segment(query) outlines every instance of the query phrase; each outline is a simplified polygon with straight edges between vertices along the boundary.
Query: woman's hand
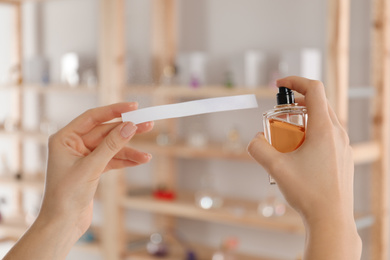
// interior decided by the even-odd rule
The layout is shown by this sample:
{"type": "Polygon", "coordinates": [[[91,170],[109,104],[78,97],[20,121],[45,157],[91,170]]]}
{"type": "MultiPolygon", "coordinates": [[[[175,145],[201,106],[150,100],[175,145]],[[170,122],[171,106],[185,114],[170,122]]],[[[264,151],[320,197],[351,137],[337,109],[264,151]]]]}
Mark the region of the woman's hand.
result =
{"type": "Polygon", "coordinates": [[[151,158],[150,154],[138,151],[126,146],[130,139],[137,133],[147,132],[153,128],[153,122],[142,123],[137,126],[131,123],[104,123],[113,119],[120,117],[122,113],[137,109],[137,103],[119,103],[113,105],[92,109],[78,117],[50,138],[49,143],[49,153],[44,196],[41,210],[35,222],[8,253],[3,260],[38,259],[42,260],[65,259],[71,248],[74,244],[87,229],[91,223],[92,217],[93,199],[102,173],[111,169],[117,169],[134,166],[148,162],[151,158]]]}
{"type": "Polygon", "coordinates": [[[58,218],[65,217],[67,221],[74,221],[77,231],[75,240],[79,238],[88,228],[92,219],[93,198],[97,188],[101,174],[107,170],[134,166],[148,162],[151,158],[150,154],[138,151],[126,146],[129,141],[135,134],[152,130],[153,122],[144,123],[136,126],[132,123],[103,123],[119,117],[124,112],[137,109],[137,103],[120,103],[109,106],[91,109],[75,119],[65,127],[51,137],[49,141],[49,152],[45,191],[40,217],[51,218],[58,218]]]}
{"type": "Polygon", "coordinates": [[[269,144],[260,132],[248,145],[248,151],[253,158],[260,163],[275,180],[286,199],[289,203],[302,217],[308,232],[308,246],[306,252],[307,259],[360,259],[360,239],[357,234],[353,213],[353,185],[354,167],[352,153],[347,134],[340,124],[332,108],[328,105],[323,84],[320,82],[298,77],[288,77],[277,81],[277,85],[286,87],[303,94],[304,98],[297,102],[301,105],[306,105],[308,113],[308,121],[305,141],[298,149],[290,153],[280,153],[269,144]],[[328,249],[323,245],[336,245],[328,249]],[[340,242],[340,237],[347,240],[340,242]],[[325,242],[324,236],[330,240],[325,242]],[[342,246],[346,243],[347,248],[342,246]]]}

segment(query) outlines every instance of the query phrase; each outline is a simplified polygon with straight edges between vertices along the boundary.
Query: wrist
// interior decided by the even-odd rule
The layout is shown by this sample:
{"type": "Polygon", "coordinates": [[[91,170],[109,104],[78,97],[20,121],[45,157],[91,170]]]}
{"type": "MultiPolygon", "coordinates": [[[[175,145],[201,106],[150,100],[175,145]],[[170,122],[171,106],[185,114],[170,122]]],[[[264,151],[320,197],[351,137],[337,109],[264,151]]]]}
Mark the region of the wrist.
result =
{"type": "Polygon", "coordinates": [[[68,252],[72,246],[76,243],[80,235],[77,228],[76,223],[65,217],[48,215],[41,212],[38,216],[36,220],[33,224],[31,228],[40,231],[44,236],[51,237],[52,242],[57,246],[64,249],[68,252]]]}
{"type": "Polygon", "coordinates": [[[71,248],[77,240],[76,231],[75,233],[74,223],[63,221],[59,218],[53,218],[44,214],[40,213],[37,219],[32,225],[7,254],[4,259],[10,260],[27,259],[38,259],[42,260],[65,259],[71,248]]]}
{"type": "Polygon", "coordinates": [[[353,215],[345,214],[338,213],[340,214],[331,214],[308,218],[304,218],[304,222],[306,230],[306,259],[349,259],[356,260],[361,258],[362,242],[357,230],[353,215]],[[324,252],[320,257],[312,253],[316,251],[319,252],[324,252]]]}

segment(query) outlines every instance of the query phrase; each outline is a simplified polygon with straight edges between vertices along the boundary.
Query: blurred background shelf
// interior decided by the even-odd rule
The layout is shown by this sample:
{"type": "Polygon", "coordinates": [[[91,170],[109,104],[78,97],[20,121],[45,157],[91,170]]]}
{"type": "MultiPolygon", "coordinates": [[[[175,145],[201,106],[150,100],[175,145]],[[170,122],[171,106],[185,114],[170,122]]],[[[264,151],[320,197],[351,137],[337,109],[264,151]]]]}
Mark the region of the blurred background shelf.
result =
{"type": "Polygon", "coordinates": [[[0,186],[15,187],[19,187],[23,189],[26,188],[30,188],[38,190],[43,191],[44,185],[44,174],[39,174],[40,177],[35,177],[38,175],[36,174],[23,174],[23,178],[19,180],[14,177],[6,176],[7,177],[1,176],[0,177],[0,186]]]}
{"type": "MultiPolygon", "coordinates": [[[[151,92],[144,92],[147,94],[152,94],[158,97],[178,99],[210,98],[217,97],[233,95],[240,95],[253,94],[260,98],[265,98],[274,99],[278,90],[270,88],[266,86],[259,86],[258,88],[250,89],[243,87],[236,86],[233,88],[228,88],[224,86],[217,85],[213,86],[208,85],[202,86],[196,88],[192,88],[188,86],[169,86],[149,87],[143,88],[151,92]]],[[[135,86],[131,86],[126,89],[126,92],[130,94],[138,92],[142,93],[142,88],[135,86]]]]}
{"type": "MultiPolygon", "coordinates": [[[[176,199],[172,201],[157,200],[151,195],[126,196],[121,199],[121,205],[126,208],[156,213],[159,214],[205,221],[255,228],[266,229],[290,233],[304,233],[304,227],[300,217],[293,209],[287,207],[286,212],[283,216],[275,217],[264,217],[258,212],[258,208],[260,201],[253,201],[241,199],[223,199],[224,202],[222,208],[207,209],[203,209],[195,205],[195,194],[187,192],[179,192],[176,199]]],[[[359,229],[367,228],[373,224],[373,216],[369,213],[355,213],[355,220],[359,229]]]]}
{"type": "MultiPolygon", "coordinates": [[[[152,256],[149,254],[144,250],[140,252],[132,253],[128,253],[125,259],[128,260],[156,260],[160,259],[169,260],[182,260],[185,255],[182,251],[177,253],[175,252],[165,257],[156,257],[152,256]]],[[[195,245],[195,247],[193,244],[194,251],[200,253],[197,253],[198,260],[210,260],[213,254],[216,250],[217,249],[208,248],[204,246],[195,245]]],[[[277,260],[274,258],[262,257],[258,257],[246,255],[238,253],[234,255],[238,258],[236,259],[245,260],[277,260]]]]}
{"type": "MultiPolygon", "coordinates": [[[[181,169],[182,164],[190,164],[200,159],[216,168],[216,163],[226,163],[228,169],[233,161],[251,167],[254,161],[247,153],[245,147],[236,152],[226,150],[220,139],[213,140],[205,147],[197,148],[189,145],[182,139],[171,145],[161,146],[156,143],[156,138],[161,130],[176,136],[179,119],[156,124],[156,134],[133,139],[129,145],[154,155],[151,170],[152,185],[162,184],[177,192],[179,199],[169,202],[154,199],[151,195],[131,196],[125,193],[126,178],[133,173],[120,171],[105,175],[99,187],[98,197],[102,207],[101,216],[104,220],[99,235],[99,242],[85,245],[77,244],[75,248],[100,254],[107,260],[123,260],[126,243],[124,233],[128,232],[124,216],[127,212],[138,211],[153,216],[152,227],[163,231],[167,226],[174,229],[181,227],[178,220],[197,221],[215,226],[222,224],[247,231],[255,228],[265,236],[276,233],[295,238],[303,237],[304,229],[299,216],[289,208],[284,216],[267,218],[257,213],[258,201],[226,197],[224,206],[217,209],[204,210],[195,205],[194,193],[179,186],[186,171],[181,169]]],[[[150,20],[149,57],[151,63],[149,83],[130,84],[126,78],[127,60],[136,50],[128,50],[125,44],[127,29],[134,30],[133,25],[127,28],[126,15],[135,15],[125,12],[125,0],[101,0],[95,9],[99,28],[97,33],[88,32],[88,38],[96,37],[96,72],[100,81],[93,87],[81,84],[74,87],[54,83],[44,84],[28,84],[21,76],[15,80],[15,84],[1,84],[0,91],[13,92],[12,109],[17,125],[21,126],[26,117],[23,100],[29,94],[36,94],[41,98],[39,106],[46,102],[48,96],[71,97],[68,108],[72,108],[77,98],[94,97],[89,106],[104,105],[131,100],[146,101],[144,105],[158,105],[197,99],[234,95],[254,94],[261,102],[275,104],[276,88],[264,85],[252,89],[238,84],[232,88],[223,85],[226,80],[221,74],[215,82],[194,88],[184,84],[163,85],[166,69],[175,70],[180,52],[191,46],[180,47],[178,26],[180,22],[175,14],[184,2],[170,0],[152,1],[146,6],[150,20]]],[[[369,88],[349,88],[348,59],[352,58],[349,40],[350,1],[329,0],[328,13],[324,16],[328,25],[326,50],[326,76],[327,94],[342,125],[348,128],[349,112],[360,115],[361,111],[349,111],[348,99],[369,98],[375,106],[370,113],[369,128],[373,137],[364,142],[353,143],[355,165],[366,167],[370,163],[374,163],[365,180],[370,189],[369,212],[355,213],[355,221],[360,231],[369,227],[372,234],[369,238],[370,259],[387,260],[388,228],[388,149],[385,143],[389,136],[387,95],[389,85],[387,77],[389,57],[382,54],[388,52],[386,38],[388,34],[387,19],[389,11],[383,7],[385,0],[372,0],[373,16],[370,22],[372,34],[372,71],[369,76],[374,79],[369,88]]],[[[0,138],[13,140],[18,148],[14,163],[18,165],[17,172],[24,172],[25,141],[37,141],[39,145],[46,145],[49,135],[33,130],[25,130],[20,127],[12,131],[0,130],[0,138]]],[[[16,68],[22,68],[24,63],[22,28],[22,8],[24,3],[43,2],[39,0],[0,0],[0,2],[14,7],[12,53],[16,68]]],[[[24,178],[20,180],[7,176],[0,176],[0,185],[15,188],[19,194],[17,199],[18,207],[22,208],[21,192],[26,189],[43,190],[44,182],[41,178],[24,178]]],[[[17,238],[28,228],[24,221],[6,221],[0,222],[0,235],[17,238]]],[[[201,254],[201,259],[210,259],[216,248],[193,245],[201,254]]],[[[128,259],[145,260],[156,259],[142,251],[125,254],[128,259]]],[[[205,50],[214,48],[210,30],[205,38],[205,50]]],[[[200,23],[200,27],[207,27],[209,22],[221,18],[212,16],[210,11],[209,17],[200,23]]],[[[239,260],[251,260],[272,259],[239,255],[239,260]]],[[[45,6],[38,15],[51,12],[51,7],[45,6]]],[[[182,259],[179,251],[168,260],[182,259]]],[[[197,12],[208,13],[208,8],[202,7],[197,12]]],[[[73,9],[66,21],[78,10],[73,9]]],[[[58,1],[46,1],[52,6],[58,1]]],[[[261,114],[257,114],[256,120],[261,121],[261,114]]],[[[50,50],[46,55],[53,55],[54,50],[50,50]]],[[[241,175],[242,166],[236,171],[241,175]]],[[[45,30],[50,30],[49,26],[44,25],[45,30]]],[[[178,14],[185,17],[189,13],[178,14]]],[[[220,52],[218,59],[224,58],[220,52]]],[[[219,1],[213,1],[214,6],[219,1]]],[[[266,42],[266,36],[261,42],[266,42]]],[[[195,33],[194,38],[200,37],[195,33]]]]}
{"type": "Polygon", "coordinates": [[[42,144],[47,144],[49,136],[48,134],[45,134],[38,131],[34,131],[28,130],[27,131],[23,130],[13,130],[15,131],[0,130],[0,137],[15,137],[23,139],[32,139],[37,141],[41,143],[42,144]]]}
{"type": "MultiPolygon", "coordinates": [[[[156,142],[156,137],[149,137],[147,138],[136,138],[131,142],[131,146],[144,151],[148,151],[154,154],[172,156],[180,158],[215,159],[250,161],[254,162],[246,150],[246,147],[242,147],[242,151],[232,151],[224,149],[224,143],[210,143],[205,147],[194,147],[188,144],[184,141],[177,141],[173,144],[165,145],[158,145],[156,142]]],[[[362,142],[364,143],[352,144],[355,164],[362,164],[374,162],[380,158],[380,154],[379,145],[375,142],[362,142]]]]}
{"type": "Polygon", "coordinates": [[[179,158],[192,158],[211,159],[209,160],[218,159],[223,159],[230,160],[228,159],[248,161],[253,161],[253,160],[244,148],[239,151],[230,151],[223,148],[223,143],[210,143],[205,147],[194,147],[187,144],[183,141],[178,141],[171,145],[157,145],[155,139],[144,140],[140,139],[135,139],[130,145],[134,147],[143,151],[148,151],[153,154],[160,155],[173,156],[179,158]]]}
{"type": "MultiPolygon", "coordinates": [[[[133,243],[138,244],[137,248],[130,249],[125,252],[125,260],[155,260],[159,259],[174,260],[178,260],[187,259],[186,256],[187,253],[192,252],[196,254],[196,259],[201,260],[210,260],[214,252],[218,250],[217,248],[213,248],[209,246],[191,242],[182,242],[178,241],[175,237],[169,235],[167,240],[170,240],[170,245],[168,251],[169,252],[166,256],[162,257],[153,256],[147,252],[146,247],[147,242],[149,241],[149,236],[135,233],[131,233],[129,236],[129,245],[133,243]]],[[[276,258],[267,257],[263,256],[255,256],[248,254],[244,254],[236,251],[235,255],[237,259],[244,260],[276,260],[276,258]]]]}
{"type": "Polygon", "coordinates": [[[20,236],[24,234],[24,233],[28,228],[29,227],[24,220],[17,217],[16,217],[12,219],[7,219],[3,220],[0,224],[0,236],[8,238],[11,240],[15,240],[16,241],[20,236]]]}

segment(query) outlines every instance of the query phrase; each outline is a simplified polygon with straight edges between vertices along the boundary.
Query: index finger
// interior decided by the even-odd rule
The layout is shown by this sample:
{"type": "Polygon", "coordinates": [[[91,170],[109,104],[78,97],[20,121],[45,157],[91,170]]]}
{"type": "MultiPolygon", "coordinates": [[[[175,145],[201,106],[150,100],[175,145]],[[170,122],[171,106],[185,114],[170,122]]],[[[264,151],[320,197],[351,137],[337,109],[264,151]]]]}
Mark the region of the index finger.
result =
{"type": "Polygon", "coordinates": [[[111,120],[115,118],[121,117],[122,113],[137,109],[139,103],[135,102],[121,102],[123,103],[118,103],[106,106],[104,106],[88,110],[70,122],[65,128],[66,128],[80,135],[84,135],[90,131],[95,127],[100,124],[111,120]]]}
{"type": "Polygon", "coordinates": [[[279,87],[283,86],[292,90],[294,90],[304,95],[304,102],[306,105],[309,119],[308,123],[315,126],[319,126],[325,122],[326,118],[329,118],[327,100],[324,87],[320,81],[312,80],[306,78],[294,76],[290,76],[277,81],[277,86],[279,87]]]}

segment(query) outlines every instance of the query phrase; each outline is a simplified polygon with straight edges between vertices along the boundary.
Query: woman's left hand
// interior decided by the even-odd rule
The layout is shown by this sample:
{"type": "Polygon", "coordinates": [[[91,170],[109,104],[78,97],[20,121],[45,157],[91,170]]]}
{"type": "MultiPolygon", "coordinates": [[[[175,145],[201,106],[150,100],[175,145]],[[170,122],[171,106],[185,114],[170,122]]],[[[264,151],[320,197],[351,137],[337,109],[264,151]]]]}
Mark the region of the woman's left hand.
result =
{"type": "Polygon", "coordinates": [[[129,141],[135,134],[150,131],[153,127],[153,122],[142,123],[137,126],[130,122],[104,123],[113,119],[120,117],[122,113],[137,109],[137,103],[120,103],[89,110],[75,119],[49,139],[49,153],[45,192],[41,211],[38,218],[51,219],[64,217],[64,221],[73,222],[77,231],[74,236],[75,242],[86,231],[92,220],[93,199],[102,173],[112,169],[117,169],[139,165],[150,161],[151,155],[126,146],[129,141]]]}

